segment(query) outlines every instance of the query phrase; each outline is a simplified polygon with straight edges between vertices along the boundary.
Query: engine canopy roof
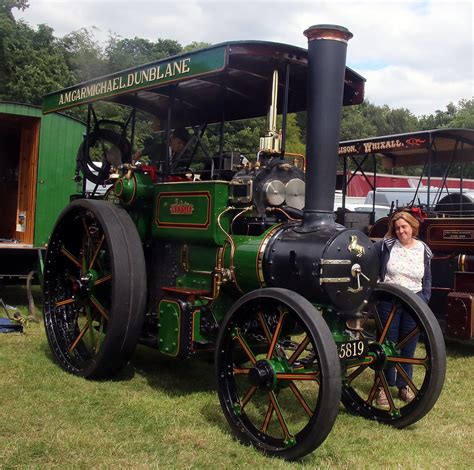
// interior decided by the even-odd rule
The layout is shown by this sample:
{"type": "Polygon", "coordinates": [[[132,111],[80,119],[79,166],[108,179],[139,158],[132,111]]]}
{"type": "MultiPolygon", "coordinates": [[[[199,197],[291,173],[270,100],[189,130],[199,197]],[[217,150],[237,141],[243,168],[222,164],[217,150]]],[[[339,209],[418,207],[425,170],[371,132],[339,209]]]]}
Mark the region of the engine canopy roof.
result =
{"type": "MultiPolygon", "coordinates": [[[[288,112],[297,112],[306,110],[306,100],[308,65],[307,50],[299,47],[277,43],[257,41],[239,41],[224,43],[160,60],[98,78],[46,95],[43,102],[43,113],[57,111],[100,100],[104,100],[130,106],[163,117],[167,115],[169,104],[173,103],[173,122],[185,126],[265,116],[268,111],[272,76],[276,68],[279,72],[278,110],[283,106],[286,65],[290,64],[288,112]]],[[[360,104],[364,98],[364,78],[351,69],[346,67],[343,105],[360,104]]]]}

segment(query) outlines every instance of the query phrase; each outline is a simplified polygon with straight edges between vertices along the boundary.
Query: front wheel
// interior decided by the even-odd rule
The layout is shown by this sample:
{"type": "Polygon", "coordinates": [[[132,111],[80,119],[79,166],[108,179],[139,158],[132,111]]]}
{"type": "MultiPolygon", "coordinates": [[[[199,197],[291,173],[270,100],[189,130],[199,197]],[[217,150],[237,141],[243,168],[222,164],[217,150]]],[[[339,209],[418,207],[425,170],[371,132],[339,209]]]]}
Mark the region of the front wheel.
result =
{"type": "Polygon", "coordinates": [[[443,336],[439,324],[426,303],[415,294],[405,288],[389,284],[378,284],[374,291],[359,323],[358,338],[368,340],[368,355],[347,364],[343,376],[342,402],[349,411],[364,417],[402,428],[418,421],[430,411],[438,399],[444,382],[446,367],[446,354],[443,336]],[[410,403],[399,397],[397,386],[404,386],[414,398],[410,403]],[[377,396],[383,390],[387,403],[378,402],[377,396]],[[404,327],[398,326],[402,317],[404,327]],[[398,337],[394,338],[394,331],[398,331],[398,337]]]}
{"type": "Polygon", "coordinates": [[[219,398],[224,413],[233,431],[242,442],[253,445],[268,454],[291,460],[299,458],[312,451],[323,442],[331,430],[338,412],[341,391],[340,366],[337,349],[330,332],[319,311],[299,294],[283,289],[269,288],[247,293],[235,304],[225,317],[218,336],[216,350],[216,367],[219,398]]]}

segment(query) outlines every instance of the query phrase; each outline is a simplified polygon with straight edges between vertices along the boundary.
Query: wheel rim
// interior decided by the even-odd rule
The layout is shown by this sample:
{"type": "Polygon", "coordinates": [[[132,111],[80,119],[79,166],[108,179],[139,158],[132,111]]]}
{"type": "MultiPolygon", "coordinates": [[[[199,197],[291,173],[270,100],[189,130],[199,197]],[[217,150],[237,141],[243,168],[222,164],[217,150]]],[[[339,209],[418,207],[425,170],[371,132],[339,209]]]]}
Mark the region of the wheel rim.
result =
{"type": "MultiPolygon", "coordinates": [[[[219,386],[219,394],[224,411],[229,422],[241,440],[256,446],[268,453],[289,458],[297,458],[311,451],[324,440],[331,428],[336,415],[340,380],[337,366],[333,390],[328,377],[326,351],[321,351],[322,346],[314,334],[314,324],[301,316],[292,306],[278,300],[267,298],[245,303],[245,307],[237,310],[224,325],[218,345],[217,365],[219,386]],[[321,422],[322,409],[326,413],[325,424],[321,422]],[[332,404],[335,392],[336,401],[332,404]]],[[[328,330],[328,342],[332,341],[328,330]]]]}
{"type": "Polygon", "coordinates": [[[365,338],[369,343],[369,352],[365,357],[346,364],[343,380],[342,401],[348,409],[363,416],[400,427],[404,427],[417,421],[429,411],[438,398],[444,378],[443,344],[439,328],[426,305],[414,295],[399,287],[381,285],[374,293],[363,313],[364,317],[359,324],[359,330],[355,332],[359,338],[365,338]],[[394,341],[390,340],[390,328],[397,320],[402,308],[414,323],[394,341]],[[396,384],[389,384],[390,370],[400,377],[406,386],[415,396],[412,402],[408,403],[399,398],[396,384]],[[377,403],[377,395],[379,387],[383,389],[387,398],[388,406],[383,406],[377,403]],[[411,342],[416,342],[416,350],[408,357],[402,353],[403,349],[411,342]],[[406,370],[407,366],[412,368],[412,375],[406,370]]]}

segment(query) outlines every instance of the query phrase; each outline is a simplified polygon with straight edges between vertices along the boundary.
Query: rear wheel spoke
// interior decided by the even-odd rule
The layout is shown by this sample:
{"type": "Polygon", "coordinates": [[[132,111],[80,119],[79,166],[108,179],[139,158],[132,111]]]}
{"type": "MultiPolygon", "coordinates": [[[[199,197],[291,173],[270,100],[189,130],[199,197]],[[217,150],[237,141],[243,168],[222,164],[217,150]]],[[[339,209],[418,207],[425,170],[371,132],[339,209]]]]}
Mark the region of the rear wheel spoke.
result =
{"type": "Polygon", "coordinates": [[[98,279],[94,282],[95,287],[96,286],[99,285],[105,282],[113,280],[112,279],[112,275],[110,274],[98,279]]]}
{"type": "Polygon", "coordinates": [[[92,269],[99,253],[102,247],[105,237],[103,234],[96,248],[91,260],[88,268],[89,270],[92,269]]]}
{"type": "Polygon", "coordinates": [[[74,264],[79,268],[82,269],[82,265],[79,259],[78,259],[69,251],[63,246],[62,247],[59,252],[68,258],[74,264]]]}
{"type": "Polygon", "coordinates": [[[71,304],[75,302],[75,299],[73,298],[69,298],[64,300],[58,301],[55,304],[56,309],[58,307],[59,307],[71,304]]]}
{"type": "Polygon", "coordinates": [[[97,299],[95,296],[91,296],[90,301],[91,305],[93,305],[98,312],[107,320],[109,320],[109,313],[102,305],[97,299]]]}
{"type": "Polygon", "coordinates": [[[77,337],[73,343],[70,347],[68,351],[68,352],[72,352],[75,349],[79,342],[87,331],[89,327],[89,325],[90,324],[86,323],[85,324],[77,337]]]}

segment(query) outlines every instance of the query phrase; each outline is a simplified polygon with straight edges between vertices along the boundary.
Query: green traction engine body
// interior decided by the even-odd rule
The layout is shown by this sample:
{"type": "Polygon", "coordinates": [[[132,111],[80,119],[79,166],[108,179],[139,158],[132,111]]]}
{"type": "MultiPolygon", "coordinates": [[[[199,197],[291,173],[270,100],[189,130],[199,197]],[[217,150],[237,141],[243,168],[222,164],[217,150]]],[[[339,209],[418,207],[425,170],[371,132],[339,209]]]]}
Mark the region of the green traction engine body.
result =
{"type": "Polygon", "coordinates": [[[336,224],[334,210],[337,161],[342,106],[362,103],[365,79],[345,66],[346,47],[352,33],[340,26],[320,25],[307,29],[308,50],[282,44],[253,41],[231,42],[165,59],[97,79],[46,96],[44,113],[88,103],[87,134],[78,152],[76,179],[81,180],[81,173],[96,184],[96,189],[75,196],[59,217],[49,239],[43,284],[45,329],[53,355],[64,370],[91,379],[110,378],[129,362],[137,343],[148,346],[173,359],[185,359],[195,354],[214,355],[218,400],[231,429],[240,440],[274,456],[296,460],[318,447],[328,435],[336,418],[341,400],[351,412],[402,428],[422,418],[435,403],[443,384],[445,364],[442,336],[427,306],[414,294],[395,286],[377,285],[378,258],[374,244],[364,232],[336,224]],[[165,155],[150,162],[133,161],[135,122],[141,112],[162,119],[165,155]],[[226,148],[226,122],[267,116],[267,127],[254,158],[226,148]],[[408,379],[416,400],[411,405],[392,401],[389,409],[380,409],[373,400],[380,387],[391,396],[384,371],[395,368],[408,379]],[[288,114],[306,110],[306,157],[285,152],[288,114]],[[415,329],[396,343],[387,338],[388,327],[400,305],[414,317],[415,329]],[[130,114],[125,123],[98,119],[93,101],[104,100],[129,107],[130,114]],[[420,338],[415,358],[401,357],[404,343],[420,338]],[[173,155],[174,135],[187,130],[190,139],[173,155]],[[390,306],[388,321],[382,318],[378,309],[381,301],[390,306]],[[412,381],[402,367],[407,363],[418,370],[412,381]],[[100,185],[110,185],[104,196],[95,191],[100,185]],[[277,110],[282,114],[281,129],[277,127],[277,110]]]}
{"type": "MultiPolygon", "coordinates": [[[[346,230],[340,226],[335,229],[328,229],[297,233],[300,221],[287,222],[286,217],[269,216],[265,218],[256,216],[255,204],[241,204],[231,193],[236,184],[234,179],[230,181],[167,182],[154,184],[148,174],[135,172],[132,177],[121,177],[115,184],[115,193],[134,221],[145,248],[148,272],[149,308],[141,341],[160,350],[164,354],[180,358],[188,357],[195,352],[213,350],[218,329],[226,313],[235,301],[244,294],[263,287],[287,287],[291,282],[301,284],[298,291],[314,302],[322,312],[336,319],[331,323],[334,339],[338,342],[350,341],[350,334],[345,329],[345,318],[332,315],[334,307],[331,297],[337,298],[344,292],[352,298],[341,306],[348,314],[357,310],[365,298],[356,291],[358,278],[350,273],[353,263],[364,264],[367,277],[376,278],[373,244],[361,233],[346,230]],[[338,238],[345,253],[346,265],[325,265],[322,275],[321,255],[314,257],[321,243],[325,245],[328,238],[338,238]],[[323,276],[328,286],[339,284],[343,286],[333,293],[334,288],[320,287],[319,295],[310,283],[299,280],[307,266],[319,285],[323,276]],[[300,237],[287,258],[280,238],[289,232],[292,238],[300,237]],[[364,252],[363,257],[349,251],[351,232],[364,252]],[[295,257],[294,267],[291,266],[291,256],[295,257]],[[281,256],[271,256],[278,250],[281,256]]],[[[365,295],[370,286],[360,290],[365,295]]],[[[296,172],[291,167],[287,172],[296,172]]]]}

